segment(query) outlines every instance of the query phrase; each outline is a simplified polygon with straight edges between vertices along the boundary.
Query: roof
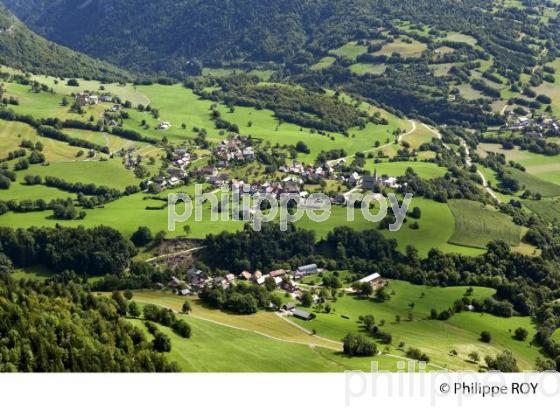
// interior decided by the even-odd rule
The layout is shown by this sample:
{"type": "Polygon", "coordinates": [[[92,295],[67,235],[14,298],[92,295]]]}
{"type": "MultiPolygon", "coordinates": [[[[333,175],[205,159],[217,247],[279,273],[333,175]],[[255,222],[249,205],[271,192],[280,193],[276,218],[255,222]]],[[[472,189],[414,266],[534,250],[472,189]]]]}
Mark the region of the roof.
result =
{"type": "Polygon", "coordinates": [[[282,269],[278,269],[280,270],[275,270],[270,272],[270,276],[274,277],[281,276],[285,274],[286,274],[286,270],[282,269]]]}
{"type": "Polygon", "coordinates": [[[364,283],[371,282],[373,281],[381,278],[381,276],[379,273],[376,273],[372,274],[359,280],[360,283],[364,283]]]}
{"type": "Polygon", "coordinates": [[[314,314],[304,311],[296,309],[294,309],[292,313],[295,316],[302,319],[307,320],[313,319],[315,316],[314,314]]]}
{"type": "Polygon", "coordinates": [[[300,266],[298,269],[298,271],[302,271],[315,270],[317,269],[317,264],[312,264],[308,265],[300,266]]]}

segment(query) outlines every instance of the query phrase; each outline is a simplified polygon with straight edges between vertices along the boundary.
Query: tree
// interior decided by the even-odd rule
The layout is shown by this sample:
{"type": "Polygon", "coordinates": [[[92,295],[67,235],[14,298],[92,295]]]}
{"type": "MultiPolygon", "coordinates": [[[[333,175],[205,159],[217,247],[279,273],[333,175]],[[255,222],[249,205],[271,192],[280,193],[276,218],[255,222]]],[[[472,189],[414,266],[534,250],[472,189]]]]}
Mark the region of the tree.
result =
{"type": "Polygon", "coordinates": [[[506,350],[496,356],[496,358],[492,358],[491,356],[486,356],[485,359],[487,366],[490,370],[495,370],[506,373],[514,373],[519,371],[516,360],[511,351],[506,350]]]}
{"type": "Polygon", "coordinates": [[[490,332],[486,331],[482,331],[480,335],[480,341],[481,341],[485,343],[490,343],[492,338],[490,332]]]}
{"type": "Polygon", "coordinates": [[[373,292],[373,288],[371,284],[367,282],[357,282],[352,285],[353,288],[359,296],[365,297],[369,297],[373,292]]]}
{"type": "Polygon", "coordinates": [[[469,360],[473,362],[474,363],[478,363],[480,360],[480,356],[478,352],[474,351],[473,351],[468,354],[469,360]]]}
{"type": "Polygon", "coordinates": [[[190,338],[191,334],[191,328],[188,323],[183,320],[176,320],[172,325],[172,330],[179,335],[184,338],[190,338]]]}
{"type": "Polygon", "coordinates": [[[295,146],[297,152],[302,153],[309,154],[310,152],[310,150],[307,145],[303,141],[299,141],[298,143],[297,141],[296,148],[295,146]]]}
{"type": "Polygon", "coordinates": [[[313,297],[311,293],[307,291],[304,291],[301,297],[301,304],[306,307],[310,307],[313,303],[313,297]]]}
{"type": "Polygon", "coordinates": [[[183,230],[185,234],[185,236],[189,237],[192,232],[192,229],[190,225],[185,225],[183,228],[183,230]]]}
{"type": "Polygon", "coordinates": [[[514,338],[517,340],[521,341],[525,341],[528,335],[528,331],[524,328],[518,327],[514,332],[514,338]]]}
{"type": "Polygon", "coordinates": [[[160,332],[156,332],[155,336],[154,334],[154,339],[152,343],[153,349],[158,352],[162,353],[171,351],[171,342],[170,338],[166,335],[160,332]]]}
{"type": "Polygon", "coordinates": [[[182,308],[182,312],[185,314],[189,314],[190,313],[192,309],[189,301],[185,301],[183,304],[182,308]]]}
{"type": "Polygon", "coordinates": [[[265,285],[266,289],[270,292],[274,291],[277,287],[274,277],[268,276],[265,280],[265,285]]]}
{"type": "Polygon", "coordinates": [[[128,305],[128,313],[132,318],[136,318],[140,316],[141,313],[139,308],[135,301],[131,301],[128,305]]]}
{"type": "Polygon", "coordinates": [[[11,184],[11,180],[5,176],[4,175],[0,175],[0,189],[8,190],[10,188],[11,184]]]}
{"type": "Polygon", "coordinates": [[[377,349],[375,344],[368,341],[364,336],[353,333],[348,333],[346,337],[343,340],[343,350],[345,355],[352,356],[358,356],[360,357],[373,356],[377,353],[377,349]]]}
{"type": "Polygon", "coordinates": [[[139,247],[148,245],[153,239],[153,236],[150,229],[147,227],[143,226],[138,228],[136,232],[135,231],[131,237],[131,240],[134,244],[135,246],[139,247]]]}
{"type": "Polygon", "coordinates": [[[74,87],[79,87],[80,84],[79,84],[78,80],[77,80],[73,78],[67,81],[67,86],[74,87]]]}
{"type": "Polygon", "coordinates": [[[133,297],[134,296],[132,291],[128,289],[126,290],[125,290],[123,294],[126,299],[130,301],[133,297]]]}

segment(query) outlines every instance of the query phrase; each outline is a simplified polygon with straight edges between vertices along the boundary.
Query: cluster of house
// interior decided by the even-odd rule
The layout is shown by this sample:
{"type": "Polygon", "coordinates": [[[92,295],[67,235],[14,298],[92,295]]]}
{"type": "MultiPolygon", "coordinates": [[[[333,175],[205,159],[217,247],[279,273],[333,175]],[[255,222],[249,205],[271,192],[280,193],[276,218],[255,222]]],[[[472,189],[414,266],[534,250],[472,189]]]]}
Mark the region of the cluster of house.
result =
{"type": "Polygon", "coordinates": [[[255,158],[255,153],[253,148],[250,144],[250,139],[242,137],[237,135],[231,138],[221,141],[214,152],[215,156],[219,159],[219,167],[227,167],[231,161],[242,162],[252,162],[255,158]]]}
{"type": "MultiPolygon", "coordinates": [[[[207,286],[221,287],[226,289],[237,281],[245,281],[253,283],[260,286],[265,286],[268,280],[273,280],[278,288],[282,289],[287,292],[293,294],[297,292],[296,280],[299,280],[306,276],[320,272],[316,264],[313,264],[299,267],[296,271],[281,269],[275,270],[265,274],[258,270],[252,273],[244,270],[239,276],[231,273],[221,277],[210,277],[201,270],[196,268],[192,268],[187,271],[187,281],[172,277],[167,287],[175,290],[179,295],[188,296],[198,291],[207,286]]],[[[158,284],[159,287],[164,288],[164,284],[158,284]]]]}
{"type": "MultiPolygon", "coordinates": [[[[167,286],[175,291],[177,295],[185,296],[189,296],[199,291],[208,286],[219,287],[226,289],[238,280],[242,281],[251,282],[257,285],[265,286],[268,280],[273,280],[277,287],[289,293],[295,301],[301,298],[303,293],[301,289],[299,289],[296,281],[300,280],[306,276],[320,272],[316,264],[312,264],[299,267],[296,271],[281,269],[272,271],[265,275],[258,270],[252,273],[247,271],[243,272],[237,276],[231,273],[221,277],[210,277],[204,274],[202,270],[195,268],[189,269],[187,273],[188,281],[183,281],[173,276],[167,286]]],[[[314,314],[297,308],[295,303],[287,303],[279,308],[286,313],[303,320],[311,320],[316,317],[314,314]]],[[[358,281],[360,283],[369,283],[373,289],[378,289],[386,285],[385,279],[378,273],[374,273],[365,277],[358,281]]],[[[318,295],[313,295],[314,304],[319,301],[318,295]]],[[[166,287],[162,284],[158,284],[162,288],[166,287]]]]}
{"type": "MultiPolygon", "coordinates": [[[[80,106],[96,105],[100,102],[112,102],[112,97],[106,94],[99,96],[95,94],[86,91],[76,94],[76,100],[80,106]]],[[[119,108],[120,110],[120,105],[119,108]]]]}
{"type": "Polygon", "coordinates": [[[192,158],[190,153],[184,148],[179,148],[175,149],[172,155],[172,160],[173,164],[179,168],[183,169],[183,170],[190,165],[192,158]]]}
{"type": "Polygon", "coordinates": [[[320,166],[306,165],[298,163],[294,161],[294,163],[290,166],[280,166],[279,171],[284,173],[296,175],[306,180],[311,181],[318,181],[322,179],[326,179],[330,178],[334,176],[332,167],[327,163],[324,167],[320,166]]]}
{"type": "Polygon", "coordinates": [[[138,155],[134,155],[135,151],[137,151],[138,147],[134,145],[131,145],[118,151],[116,155],[123,157],[123,163],[126,169],[131,169],[141,164],[142,160],[143,160],[142,156],[138,155]]]}
{"type": "Polygon", "coordinates": [[[361,176],[356,172],[352,173],[348,178],[348,182],[351,186],[356,187],[360,187],[361,189],[371,191],[380,186],[382,187],[397,188],[401,185],[398,184],[397,178],[388,176],[379,176],[376,170],[373,175],[365,175],[361,176]]]}
{"type": "Polygon", "coordinates": [[[83,92],[76,95],[76,99],[77,103],[81,106],[91,105],[95,105],[99,103],[99,98],[97,95],[91,94],[87,92],[83,92]]]}
{"type": "Polygon", "coordinates": [[[542,137],[544,133],[555,135],[560,134],[560,120],[543,114],[534,118],[527,116],[518,116],[512,113],[509,113],[506,123],[500,128],[504,130],[517,131],[531,131],[542,137]]]}

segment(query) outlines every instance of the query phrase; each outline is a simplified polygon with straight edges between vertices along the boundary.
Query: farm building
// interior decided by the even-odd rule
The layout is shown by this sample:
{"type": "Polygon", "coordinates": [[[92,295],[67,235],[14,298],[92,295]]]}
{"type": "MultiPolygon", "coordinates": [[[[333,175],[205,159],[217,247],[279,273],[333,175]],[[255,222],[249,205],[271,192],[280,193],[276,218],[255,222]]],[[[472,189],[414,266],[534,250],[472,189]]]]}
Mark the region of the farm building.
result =
{"type": "Polygon", "coordinates": [[[301,277],[317,273],[318,272],[318,268],[316,264],[309,264],[311,265],[299,266],[296,272],[296,276],[301,277]]]}
{"type": "Polygon", "coordinates": [[[379,273],[375,273],[370,275],[359,280],[359,283],[368,283],[374,288],[383,286],[385,282],[384,280],[379,273]]]}
{"type": "Polygon", "coordinates": [[[251,280],[253,276],[250,272],[244,271],[239,275],[239,279],[246,280],[251,280]]]}
{"type": "Polygon", "coordinates": [[[295,308],[292,312],[293,316],[300,319],[308,321],[314,319],[315,317],[316,316],[312,313],[307,312],[296,309],[295,308]]]}

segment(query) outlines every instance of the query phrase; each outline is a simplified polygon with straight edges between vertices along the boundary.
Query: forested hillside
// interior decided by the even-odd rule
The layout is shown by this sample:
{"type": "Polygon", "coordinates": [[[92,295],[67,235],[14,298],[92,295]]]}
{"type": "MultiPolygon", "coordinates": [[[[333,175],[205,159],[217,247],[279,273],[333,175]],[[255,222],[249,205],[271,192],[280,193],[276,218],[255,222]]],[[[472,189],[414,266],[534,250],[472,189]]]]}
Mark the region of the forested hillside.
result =
{"type": "Polygon", "coordinates": [[[128,75],[125,71],[112,66],[107,63],[89,57],[48,41],[33,33],[7,10],[4,6],[0,5],[0,64],[27,71],[65,77],[81,77],[110,80],[115,81],[128,79],[128,75]]]}
{"type": "Polygon", "coordinates": [[[53,3],[43,0],[28,1],[4,0],[5,4],[20,16],[37,32],[58,43],[130,68],[158,70],[177,75],[196,70],[195,58],[205,62],[255,60],[299,64],[311,63],[314,58],[353,39],[368,38],[379,29],[391,29],[396,21],[406,21],[432,26],[436,29],[469,33],[474,36],[485,49],[506,64],[531,63],[534,52],[531,37],[526,37],[516,45],[513,41],[522,31],[544,39],[558,37],[557,31],[548,29],[545,23],[533,28],[526,23],[535,23],[539,15],[539,7],[549,3],[525,0],[526,9],[512,7],[496,8],[500,2],[485,0],[468,0],[460,2],[445,0],[396,1],[382,0],[345,0],[334,2],[326,0],[251,0],[237,1],[163,0],[155,2],[147,0],[97,1],[63,0],[53,3]]]}

